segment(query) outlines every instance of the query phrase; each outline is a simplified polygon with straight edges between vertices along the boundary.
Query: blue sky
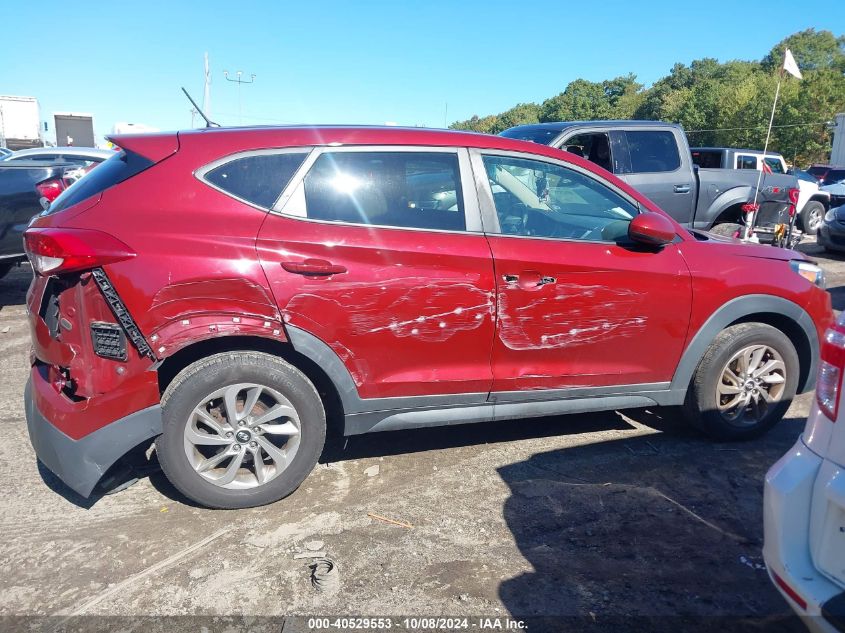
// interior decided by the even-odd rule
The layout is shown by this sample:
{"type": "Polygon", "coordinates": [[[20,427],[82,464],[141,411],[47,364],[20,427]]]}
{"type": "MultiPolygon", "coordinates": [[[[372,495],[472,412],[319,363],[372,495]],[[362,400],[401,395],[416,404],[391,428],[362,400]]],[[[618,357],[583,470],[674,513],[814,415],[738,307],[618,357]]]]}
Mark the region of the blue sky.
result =
{"type": "Polygon", "coordinates": [[[223,124],[239,124],[237,85],[224,80],[223,69],[257,75],[254,84],[242,86],[242,123],[352,123],[442,126],[455,120],[501,111],[521,101],[541,101],[560,92],[575,78],[600,80],[631,72],[648,85],[668,72],[673,64],[700,58],[759,59],[788,34],[809,27],[845,34],[845,11],[834,10],[834,2],[811,12],[795,1],[623,2],[510,1],[452,2],[437,0],[380,2],[363,0],[342,2],[226,1],[68,2],[7,0],[2,3],[3,24],[20,26],[4,29],[0,69],[0,94],[36,96],[40,102],[42,119],[51,120],[53,111],[92,112],[98,136],[109,132],[116,121],[131,121],[170,130],[191,127],[190,105],[178,89],[184,84],[199,102],[202,97],[204,51],[209,51],[212,76],[211,116],[223,124]]]}

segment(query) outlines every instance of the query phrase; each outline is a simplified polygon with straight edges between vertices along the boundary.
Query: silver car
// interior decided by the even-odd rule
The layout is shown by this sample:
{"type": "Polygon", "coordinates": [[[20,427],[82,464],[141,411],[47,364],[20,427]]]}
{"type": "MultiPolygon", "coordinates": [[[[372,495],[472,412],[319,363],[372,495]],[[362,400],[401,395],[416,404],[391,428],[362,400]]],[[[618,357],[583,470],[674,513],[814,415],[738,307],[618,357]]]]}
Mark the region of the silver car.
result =
{"type": "Polygon", "coordinates": [[[42,147],[30,149],[20,150],[6,156],[0,156],[0,161],[31,160],[53,163],[62,162],[77,164],[81,167],[85,167],[102,162],[116,153],[112,150],[83,147],[42,147]]]}

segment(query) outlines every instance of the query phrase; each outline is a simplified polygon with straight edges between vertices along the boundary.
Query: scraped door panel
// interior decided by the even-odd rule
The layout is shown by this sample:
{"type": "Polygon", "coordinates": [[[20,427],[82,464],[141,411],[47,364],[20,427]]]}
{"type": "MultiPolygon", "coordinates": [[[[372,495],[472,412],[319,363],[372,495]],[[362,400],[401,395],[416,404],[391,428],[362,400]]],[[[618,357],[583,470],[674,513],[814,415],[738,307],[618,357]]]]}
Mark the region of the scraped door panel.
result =
{"type": "Polygon", "coordinates": [[[691,305],[691,283],[688,269],[675,243],[651,250],[631,243],[627,236],[630,221],[640,212],[637,202],[591,171],[567,163],[542,160],[515,153],[489,154],[472,153],[473,167],[478,177],[481,208],[492,228],[488,237],[495,263],[497,291],[497,327],[493,350],[494,392],[612,386],[670,381],[685,341],[691,305]]]}
{"type": "Polygon", "coordinates": [[[671,245],[660,252],[635,252],[616,245],[512,238],[503,236],[489,236],[498,274],[498,324],[493,350],[494,391],[624,385],[670,381],[680,357],[687,330],[690,306],[690,283],[687,269],[676,247],[671,245]],[[506,282],[504,275],[516,275],[522,278],[516,283],[506,282]],[[543,277],[555,280],[537,285],[543,277]]]}
{"type": "Polygon", "coordinates": [[[494,331],[494,288],[492,256],[484,235],[470,232],[478,206],[473,191],[465,218],[461,182],[456,182],[457,154],[433,156],[411,153],[331,150],[318,157],[284,211],[306,219],[269,214],[257,241],[258,253],[285,322],[306,331],[328,344],[345,364],[362,398],[372,398],[466,393],[480,394],[479,401],[485,401],[491,386],[490,350],[494,331]],[[416,223],[432,230],[413,228],[416,223]],[[384,226],[403,223],[404,228],[384,226]]]}

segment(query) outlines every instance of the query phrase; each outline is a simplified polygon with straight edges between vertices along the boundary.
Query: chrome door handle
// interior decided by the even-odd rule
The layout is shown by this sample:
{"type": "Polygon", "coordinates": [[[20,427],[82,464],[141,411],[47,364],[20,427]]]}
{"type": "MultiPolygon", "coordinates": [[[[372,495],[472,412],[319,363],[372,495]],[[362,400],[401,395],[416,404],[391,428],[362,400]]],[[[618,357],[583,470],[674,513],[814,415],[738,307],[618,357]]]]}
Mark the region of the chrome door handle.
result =
{"type": "Polygon", "coordinates": [[[539,286],[556,283],[556,278],[548,276],[543,276],[545,277],[541,277],[537,284],[539,286]]]}
{"type": "Polygon", "coordinates": [[[505,274],[502,277],[505,282],[509,284],[513,284],[518,283],[519,279],[519,275],[505,274]]]}
{"type": "Polygon", "coordinates": [[[681,194],[685,193],[689,193],[691,189],[689,184],[676,184],[678,185],[674,185],[673,189],[675,193],[679,193],[681,194]]]}

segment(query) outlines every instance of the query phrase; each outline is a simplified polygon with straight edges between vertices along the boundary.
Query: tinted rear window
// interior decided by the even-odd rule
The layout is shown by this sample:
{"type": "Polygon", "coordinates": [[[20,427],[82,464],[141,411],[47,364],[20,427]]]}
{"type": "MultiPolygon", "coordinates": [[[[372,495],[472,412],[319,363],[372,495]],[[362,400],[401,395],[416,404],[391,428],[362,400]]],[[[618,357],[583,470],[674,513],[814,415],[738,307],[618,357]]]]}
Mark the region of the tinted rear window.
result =
{"type": "Polygon", "coordinates": [[[87,198],[98,194],[110,187],[122,182],[149,167],[154,163],[141,155],[126,151],[122,151],[109,158],[95,167],[92,171],[76,182],[59,196],[42,215],[51,215],[76,204],[87,198]]]}
{"type": "Polygon", "coordinates": [[[722,168],[722,152],[718,150],[692,150],[692,159],[694,164],[702,168],[722,168]]]}
{"type": "Polygon", "coordinates": [[[233,196],[268,210],[272,206],[303,161],[308,152],[295,153],[259,154],[235,159],[211,170],[204,175],[205,180],[233,196]]]}
{"type": "Polygon", "coordinates": [[[649,173],[674,171],[679,168],[681,163],[677,145],[673,133],[668,131],[627,131],[626,133],[631,163],[632,173],[649,173]]]}

